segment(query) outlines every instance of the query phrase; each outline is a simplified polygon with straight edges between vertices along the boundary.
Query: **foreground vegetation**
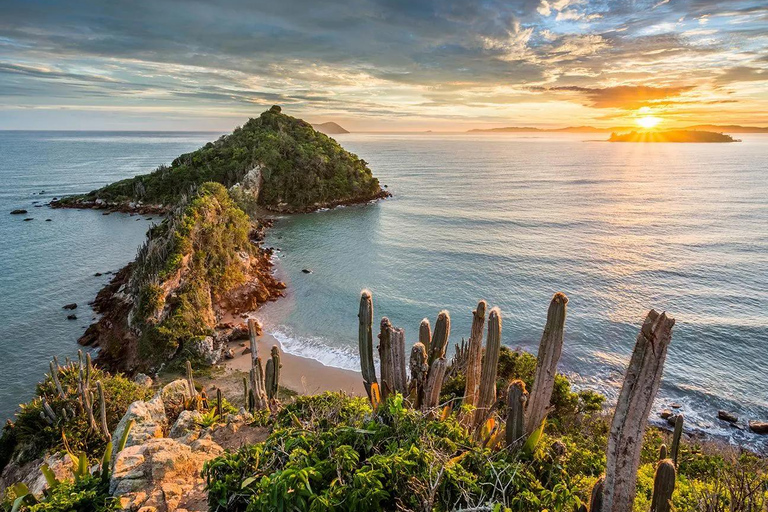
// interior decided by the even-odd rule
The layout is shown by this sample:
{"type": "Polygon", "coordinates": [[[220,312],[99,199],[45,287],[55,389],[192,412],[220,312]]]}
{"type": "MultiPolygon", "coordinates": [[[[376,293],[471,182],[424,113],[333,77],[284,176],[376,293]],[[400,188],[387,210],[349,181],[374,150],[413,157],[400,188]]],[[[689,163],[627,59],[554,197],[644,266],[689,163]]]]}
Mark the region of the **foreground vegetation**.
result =
{"type": "Polygon", "coordinates": [[[120,181],[82,196],[70,198],[60,204],[67,205],[79,200],[99,200],[109,203],[142,202],[146,204],[174,205],[184,195],[206,182],[217,182],[228,188],[240,185],[236,190],[240,194],[255,194],[253,200],[264,208],[285,211],[301,211],[343,202],[370,200],[382,194],[379,182],[373,176],[365,161],[346,151],[331,138],[313,129],[310,124],[282,113],[280,107],[274,106],[257,117],[250,120],[229,134],[193,152],[179,156],[168,166],[162,166],[152,173],[120,181]],[[245,180],[260,180],[261,184],[252,183],[250,191],[243,192],[245,180]],[[247,174],[255,169],[260,178],[247,174]]]}

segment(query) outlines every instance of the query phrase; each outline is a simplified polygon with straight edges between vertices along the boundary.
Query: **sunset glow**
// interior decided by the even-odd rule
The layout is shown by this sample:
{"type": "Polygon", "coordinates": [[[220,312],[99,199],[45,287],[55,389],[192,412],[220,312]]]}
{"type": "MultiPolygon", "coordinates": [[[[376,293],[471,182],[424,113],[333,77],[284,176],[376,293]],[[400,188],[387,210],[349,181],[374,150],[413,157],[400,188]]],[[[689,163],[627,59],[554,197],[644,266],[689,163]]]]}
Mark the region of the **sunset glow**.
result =
{"type": "Polygon", "coordinates": [[[645,129],[650,129],[654,128],[661,122],[660,118],[653,116],[645,116],[636,120],[636,123],[640,126],[645,129]]]}

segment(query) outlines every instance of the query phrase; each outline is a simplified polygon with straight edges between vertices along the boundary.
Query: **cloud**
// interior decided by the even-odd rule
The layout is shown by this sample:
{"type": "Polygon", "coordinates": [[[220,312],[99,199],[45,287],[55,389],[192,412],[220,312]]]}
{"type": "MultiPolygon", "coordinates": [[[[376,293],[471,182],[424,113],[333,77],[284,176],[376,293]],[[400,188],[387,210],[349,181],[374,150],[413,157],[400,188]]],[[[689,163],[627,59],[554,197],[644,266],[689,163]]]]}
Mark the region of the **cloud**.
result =
{"type": "Polygon", "coordinates": [[[673,103],[673,99],[684,93],[692,90],[693,86],[662,87],[640,86],[620,86],[601,88],[592,88],[577,86],[555,86],[543,90],[559,92],[573,92],[586,97],[591,107],[596,108],[612,108],[628,110],[634,110],[647,106],[673,103]]]}

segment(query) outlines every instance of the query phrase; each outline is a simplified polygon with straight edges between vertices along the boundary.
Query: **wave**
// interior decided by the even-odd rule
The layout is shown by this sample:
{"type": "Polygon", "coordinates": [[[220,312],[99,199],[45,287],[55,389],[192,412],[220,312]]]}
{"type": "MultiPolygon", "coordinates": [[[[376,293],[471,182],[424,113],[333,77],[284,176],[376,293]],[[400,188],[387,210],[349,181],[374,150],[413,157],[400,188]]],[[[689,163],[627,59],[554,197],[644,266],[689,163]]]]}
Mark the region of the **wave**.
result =
{"type": "Polygon", "coordinates": [[[283,351],[290,354],[315,360],[326,366],[348,370],[359,371],[359,354],[350,348],[342,347],[333,347],[324,339],[320,337],[300,336],[293,334],[291,328],[281,325],[267,331],[271,335],[279,342],[283,351]]]}

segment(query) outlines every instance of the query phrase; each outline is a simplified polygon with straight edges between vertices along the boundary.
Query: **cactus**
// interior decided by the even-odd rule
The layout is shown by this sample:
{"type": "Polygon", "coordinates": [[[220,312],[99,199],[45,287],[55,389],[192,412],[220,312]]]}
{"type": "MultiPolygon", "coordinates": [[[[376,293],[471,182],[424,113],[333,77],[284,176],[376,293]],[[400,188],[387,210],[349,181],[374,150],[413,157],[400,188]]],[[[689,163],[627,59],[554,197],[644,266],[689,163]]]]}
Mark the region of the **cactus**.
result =
{"type": "Polygon", "coordinates": [[[483,333],[487,303],[481,299],[473,313],[473,319],[468,348],[466,367],[466,383],[463,404],[473,406],[477,404],[480,383],[483,352],[482,348],[483,338],[483,333]]]}
{"type": "Polygon", "coordinates": [[[52,421],[49,423],[53,423],[57,421],[57,416],[51,407],[48,403],[44,395],[41,399],[42,407],[44,413],[46,417],[47,417],[52,421]]]}
{"type": "Polygon", "coordinates": [[[220,388],[217,389],[216,415],[221,419],[223,411],[223,400],[222,393],[220,388]]]}
{"type": "Polygon", "coordinates": [[[646,427],[648,415],[659,387],[668,346],[671,340],[674,319],[652,309],[648,314],[638,335],[633,352],[620,393],[609,432],[606,462],[606,473],[603,496],[604,508],[602,512],[625,512],[632,509],[636,488],[636,481],[640,458],[644,431],[646,427]]]}
{"type": "Polygon", "coordinates": [[[536,371],[528,403],[526,414],[526,433],[529,434],[536,430],[549,412],[552,393],[558,364],[561,354],[563,342],[563,336],[566,313],[567,297],[561,293],[556,293],[551,300],[548,310],[546,323],[539,346],[536,371]]]}
{"type": "Polygon", "coordinates": [[[651,512],[669,512],[672,510],[671,505],[671,500],[675,487],[676,473],[674,461],[666,459],[659,462],[655,473],[653,493],[651,507],[651,512]]]}
{"type": "Polygon", "coordinates": [[[246,377],[241,378],[243,382],[244,398],[244,407],[248,410],[252,410],[252,406],[251,406],[249,398],[250,398],[247,380],[246,377]]]}
{"type": "Polygon", "coordinates": [[[605,480],[605,476],[601,476],[595,483],[592,490],[590,500],[590,505],[589,512],[604,512],[603,500],[603,496],[605,480]]]}
{"type": "Polygon", "coordinates": [[[365,388],[370,400],[371,396],[371,385],[377,382],[373,357],[372,338],[372,330],[373,308],[371,292],[367,290],[362,290],[361,295],[359,313],[359,349],[362,374],[365,388]]]}
{"type": "Polygon", "coordinates": [[[63,389],[60,381],[58,377],[59,369],[58,362],[54,360],[50,362],[50,370],[52,379],[55,385],[59,395],[62,399],[66,399],[66,395],[63,389]]]}
{"type": "Polygon", "coordinates": [[[107,441],[111,443],[111,435],[108,426],[107,422],[106,405],[105,396],[103,388],[101,381],[97,381],[97,389],[99,397],[100,407],[100,424],[102,433],[107,441]]]}
{"type": "Polygon", "coordinates": [[[664,443],[660,446],[659,453],[659,461],[667,459],[668,452],[667,447],[664,443]]]}
{"type": "Polygon", "coordinates": [[[280,361],[279,348],[274,344],[271,350],[271,357],[267,362],[266,368],[265,383],[267,396],[271,400],[277,398],[279,386],[280,372],[281,365],[280,361]]]}
{"type": "Polygon", "coordinates": [[[447,365],[447,360],[443,357],[435,360],[430,367],[424,391],[424,396],[423,409],[428,410],[436,408],[439,403],[439,399],[443,381],[447,365]]]}
{"type": "Polygon", "coordinates": [[[392,371],[392,388],[391,390],[405,395],[407,392],[407,384],[405,352],[405,331],[401,328],[393,328],[390,341],[390,360],[392,371]]]}
{"type": "Polygon", "coordinates": [[[675,424],[674,428],[673,439],[671,447],[671,458],[673,461],[676,468],[678,465],[678,459],[680,444],[681,439],[683,430],[684,418],[683,414],[678,414],[675,419],[675,424]]]}
{"type": "Polygon", "coordinates": [[[198,395],[194,384],[193,376],[193,372],[191,363],[188,359],[186,362],[186,375],[187,383],[191,399],[198,395]]]}
{"type": "Polygon", "coordinates": [[[498,359],[500,352],[502,322],[501,311],[497,306],[491,309],[488,318],[488,330],[485,353],[482,363],[481,376],[478,396],[473,424],[476,428],[483,424],[491,409],[496,399],[496,383],[498,359]]]}
{"type": "Polygon", "coordinates": [[[448,311],[444,310],[439,313],[432,336],[428,352],[428,363],[431,367],[432,363],[438,359],[443,358],[445,354],[450,333],[450,316],[448,311]]]}
{"type": "Polygon", "coordinates": [[[520,442],[525,438],[524,424],[524,419],[525,407],[527,399],[527,392],[523,380],[513,380],[508,387],[507,400],[506,442],[507,447],[513,449],[519,446],[520,442]]]}
{"type": "Polygon", "coordinates": [[[427,318],[423,318],[420,324],[419,331],[419,341],[425,348],[427,354],[429,354],[431,343],[432,335],[430,322],[427,318]]]}
{"type": "Polygon", "coordinates": [[[424,402],[424,392],[426,385],[429,369],[427,365],[427,352],[425,347],[422,342],[417,342],[413,347],[411,351],[409,366],[411,377],[409,389],[415,394],[414,405],[415,409],[420,409],[424,402]]]}
{"type": "Polygon", "coordinates": [[[379,344],[378,347],[380,362],[381,398],[385,399],[394,388],[394,368],[392,358],[391,342],[393,326],[387,317],[383,317],[380,324],[379,344]]]}
{"type": "Polygon", "coordinates": [[[264,371],[260,357],[256,357],[255,363],[252,359],[252,367],[249,375],[250,379],[251,389],[250,396],[253,404],[253,408],[257,410],[263,410],[268,408],[268,399],[265,390],[264,371]]]}

